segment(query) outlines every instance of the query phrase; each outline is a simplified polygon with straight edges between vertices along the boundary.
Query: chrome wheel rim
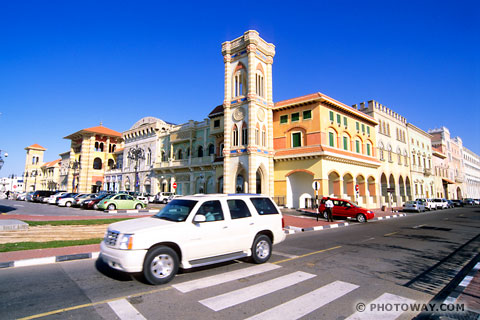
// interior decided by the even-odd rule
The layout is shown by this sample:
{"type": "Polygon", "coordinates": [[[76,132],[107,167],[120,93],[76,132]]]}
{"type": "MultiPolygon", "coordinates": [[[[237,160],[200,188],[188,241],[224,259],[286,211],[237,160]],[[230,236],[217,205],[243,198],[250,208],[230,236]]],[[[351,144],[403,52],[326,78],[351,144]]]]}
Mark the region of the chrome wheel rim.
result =
{"type": "Polygon", "coordinates": [[[365,217],[363,215],[359,215],[357,218],[358,221],[360,222],[364,222],[365,221],[365,217]]]}
{"type": "Polygon", "coordinates": [[[171,275],[173,271],[174,267],[174,262],[173,258],[169,255],[165,254],[161,254],[161,255],[156,256],[152,261],[150,265],[151,273],[157,278],[163,279],[171,275]]]}
{"type": "Polygon", "coordinates": [[[263,240],[262,240],[258,242],[256,248],[256,254],[259,258],[263,259],[269,256],[270,251],[270,247],[267,241],[263,240]]]}

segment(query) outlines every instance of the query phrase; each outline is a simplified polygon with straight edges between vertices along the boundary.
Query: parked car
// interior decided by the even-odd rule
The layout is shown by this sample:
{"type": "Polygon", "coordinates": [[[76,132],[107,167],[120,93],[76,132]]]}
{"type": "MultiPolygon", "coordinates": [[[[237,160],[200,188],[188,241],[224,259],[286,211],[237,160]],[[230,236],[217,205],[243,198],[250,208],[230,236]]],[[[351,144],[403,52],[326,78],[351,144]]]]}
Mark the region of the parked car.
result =
{"type": "Polygon", "coordinates": [[[104,193],[102,194],[98,194],[97,197],[94,198],[83,202],[82,207],[84,209],[94,209],[94,210],[98,209],[98,206],[99,202],[111,194],[104,193]]]}
{"type": "Polygon", "coordinates": [[[102,210],[131,209],[143,209],[146,205],[142,202],[136,199],[132,196],[127,194],[116,194],[114,195],[110,195],[101,200],[98,205],[98,209],[102,210]]]}
{"type": "Polygon", "coordinates": [[[418,198],[414,200],[416,201],[420,201],[424,205],[425,209],[430,211],[432,210],[436,210],[437,208],[437,204],[432,200],[434,199],[422,198],[418,198]]]}
{"type": "Polygon", "coordinates": [[[82,206],[83,202],[93,199],[98,195],[94,193],[90,193],[92,194],[83,194],[76,197],[74,203],[72,203],[73,206],[80,207],[82,206]]]}
{"type": "Polygon", "coordinates": [[[58,192],[54,194],[49,197],[47,202],[50,204],[56,204],[57,198],[64,195],[68,193],[69,192],[58,192]]]}
{"type": "Polygon", "coordinates": [[[43,190],[38,190],[40,191],[35,191],[32,196],[32,200],[30,201],[37,202],[43,202],[43,200],[46,196],[47,198],[51,195],[56,193],[55,191],[43,190]]]}
{"type": "Polygon", "coordinates": [[[171,201],[157,214],[151,217],[135,219],[114,223],[109,226],[105,237],[101,244],[101,259],[111,267],[126,272],[142,272],[146,280],[152,284],[165,284],[172,280],[179,268],[187,269],[250,256],[253,262],[258,264],[268,262],[272,252],[272,245],[282,242],[285,238],[283,216],[271,198],[258,195],[201,195],[187,196],[171,201]],[[192,238],[198,239],[192,242],[192,238]]]}
{"type": "Polygon", "coordinates": [[[26,195],[26,196],[25,200],[27,201],[31,201],[29,202],[33,201],[33,196],[34,192],[28,192],[26,195]]]}
{"type": "MultiPolygon", "coordinates": [[[[355,218],[359,222],[366,222],[374,218],[374,212],[370,210],[361,207],[347,200],[342,199],[330,198],[334,205],[332,212],[332,217],[355,218]]],[[[319,212],[325,219],[328,219],[327,213],[325,209],[325,201],[328,199],[325,197],[320,201],[319,212]]]]}
{"type": "Polygon", "coordinates": [[[25,192],[21,192],[23,193],[19,193],[16,198],[17,201],[25,201],[27,193],[25,192]]]}
{"type": "Polygon", "coordinates": [[[167,203],[173,200],[174,199],[176,199],[182,197],[182,195],[173,194],[169,196],[167,200],[167,203]]]}
{"type": "Polygon", "coordinates": [[[415,200],[413,201],[407,201],[407,202],[403,204],[403,211],[410,211],[423,212],[426,210],[424,204],[420,201],[415,200]]]}
{"type": "Polygon", "coordinates": [[[480,199],[473,199],[475,205],[480,205],[480,199]]]}
{"type": "Polygon", "coordinates": [[[446,199],[439,198],[436,198],[432,200],[436,203],[437,207],[437,209],[447,209],[448,207],[448,201],[447,203],[446,199]]]}
{"type": "Polygon", "coordinates": [[[464,205],[463,201],[461,200],[451,200],[453,203],[454,207],[463,207],[464,205]]]}
{"type": "Polygon", "coordinates": [[[169,192],[158,192],[155,198],[155,202],[158,203],[167,203],[168,201],[168,197],[174,194],[175,193],[169,192]]]}
{"type": "Polygon", "coordinates": [[[149,202],[148,197],[141,195],[139,195],[135,197],[138,201],[140,201],[146,205],[144,206],[147,206],[149,202]]]}
{"type": "Polygon", "coordinates": [[[57,198],[57,200],[56,204],[59,206],[71,207],[75,201],[78,196],[82,194],[74,193],[68,193],[70,194],[66,194],[57,198]]]}
{"type": "Polygon", "coordinates": [[[464,200],[464,204],[467,205],[474,205],[474,200],[471,198],[465,198],[464,200]]]}

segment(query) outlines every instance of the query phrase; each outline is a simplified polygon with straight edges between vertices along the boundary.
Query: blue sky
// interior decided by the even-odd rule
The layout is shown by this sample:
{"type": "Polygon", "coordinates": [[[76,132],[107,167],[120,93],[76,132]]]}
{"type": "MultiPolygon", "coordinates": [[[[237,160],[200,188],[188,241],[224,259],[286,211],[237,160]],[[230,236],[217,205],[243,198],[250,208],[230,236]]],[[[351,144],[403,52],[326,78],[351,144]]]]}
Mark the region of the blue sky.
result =
{"type": "Polygon", "coordinates": [[[37,143],[46,148],[45,162],[59,158],[58,154],[69,150],[69,142],[64,137],[81,129],[96,126],[101,122],[107,127],[120,132],[127,130],[142,117],[153,116],[175,124],[204,119],[213,108],[223,102],[223,61],[220,43],[236,38],[249,29],[256,29],[262,38],[276,46],[273,68],[274,102],[316,92],[321,92],[349,105],[373,99],[391,108],[415,125],[425,130],[442,126],[448,127],[453,136],[460,136],[469,149],[480,155],[480,39],[479,35],[480,5],[479,1],[294,1],[182,1],[165,3],[161,1],[23,1],[0,1],[0,149],[9,152],[0,176],[23,173],[25,159],[25,147],[37,143]]]}

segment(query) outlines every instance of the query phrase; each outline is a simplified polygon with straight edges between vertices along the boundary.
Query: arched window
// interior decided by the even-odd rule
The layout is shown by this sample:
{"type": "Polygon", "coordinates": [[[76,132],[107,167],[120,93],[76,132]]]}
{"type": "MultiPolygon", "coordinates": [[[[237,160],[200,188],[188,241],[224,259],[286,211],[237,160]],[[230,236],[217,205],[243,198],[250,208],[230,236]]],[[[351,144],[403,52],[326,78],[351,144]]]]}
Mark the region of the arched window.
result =
{"type": "Polygon", "coordinates": [[[238,133],[239,135],[238,131],[238,127],[235,125],[234,124],[232,131],[232,145],[234,146],[238,146],[239,140],[238,133]]]}
{"type": "Polygon", "coordinates": [[[219,146],[219,156],[222,157],[223,157],[224,142],[223,144],[222,142],[219,146]]]}
{"type": "Polygon", "coordinates": [[[242,145],[247,145],[248,143],[248,130],[247,125],[244,121],[243,123],[242,128],[242,145]]]}
{"type": "Polygon", "coordinates": [[[197,155],[198,153],[198,157],[203,157],[203,148],[204,147],[200,146],[198,148],[197,155]]]}
{"type": "Polygon", "coordinates": [[[102,160],[99,158],[95,158],[93,164],[93,169],[99,170],[102,169],[102,160]]]}
{"type": "Polygon", "coordinates": [[[177,158],[178,160],[182,160],[183,158],[183,153],[182,149],[179,149],[177,153],[177,158]]]}
{"type": "Polygon", "coordinates": [[[255,145],[260,145],[260,128],[258,122],[255,129],[255,145]]]}
{"type": "Polygon", "coordinates": [[[104,143],[100,143],[100,144],[99,148],[102,153],[104,150],[104,143]]]}
{"type": "Polygon", "coordinates": [[[349,144],[350,144],[350,140],[348,136],[347,135],[343,135],[342,140],[342,145],[343,149],[348,151],[350,149],[349,144]]]}
{"type": "Polygon", "coordinates": [[[151,165],[152,159],[152,153],[150,148],[148,148],[146,157],[146,161],[147,165],[151,165]]]}
{"type": "Polygon", "coordinates": [[[331,147],[335,147],[336,145],[336,133],[332,130],[328,132],[328,145],[331,147]]]}
{"type": "Polygon", "coordinates": [[[162,162],[166,162],[167,161],[166,154],[166,153],[163,149],[161,152],[161,160],[162,162]]]}
{"type": "Polygon", "coordinates": [[[186,151],[186,157],[189,158],[190,156],[190,147],[188,147],[186,151]]]}
{"type": "Polygon", "coordinates": [[[97,142],[96,141],[94,145],[95,151],[99,151],[99,143],[97,142]]]}
{"type": "Polygon", "coordinates": [[[262,71],[261,70],[257,70],[256,75],[256,91],[257,95],[261,97],[265,97],[264,92],[264,76],[262,71]]]}
{"type": "Polygon", "coordinates": [[[378,148],[379,150],[379,156],[381,161],[385,160],[384,159],[384,148],[383,143],[380,143],[378,148]]]}
{"type": "Polygon", "coordinates": [[[391,146],[388,146],[388,160],[389,162],[393,162],[392,157],[392,150],[391,146]]]}
{"type": "Polygon", "coordinates": [[[390,127],[388,123],[387,124],[387,135],[390,136],[390,127]]]}
{"type": "Polygon", "coordinates": [[[235,71],[233,81],[233,92],[232,96],[235,97],[245,95],[246,89],[246,71],[244,67],[241,63],[239,63],[235,71]]]}
{"type": "Polygon", "coordinates": [[[397,150],[398,164],[401,165],[402,163],[402,156],[400,148],[397,148],[397,150]]]}
{"type": "Polygon", "coordinates": [[[107,163],[108,169],[110,170],[115,169],[115,164],[113,159],[109,159],[107,163]]]}
{"type": "Polygon", "coordinates": [[[213,154],[214,154],[215,150],[214,149],[214,145],[212,144],[211,143],[208,147],[208,154],[209,156],[213,154]]]}
{"type": "Polygon", "coordinates": [[[262,128],[262,146],[265,147],[267,146],[266,133],[266,128],[264,125],[262,128]]]}
{"type": "Polygon", "coordinates": [[[386,124],[384,120],[382,123],[382,129],[383,131],[382,132],[383,134],[387,134],[386,128],[386,124]]]}

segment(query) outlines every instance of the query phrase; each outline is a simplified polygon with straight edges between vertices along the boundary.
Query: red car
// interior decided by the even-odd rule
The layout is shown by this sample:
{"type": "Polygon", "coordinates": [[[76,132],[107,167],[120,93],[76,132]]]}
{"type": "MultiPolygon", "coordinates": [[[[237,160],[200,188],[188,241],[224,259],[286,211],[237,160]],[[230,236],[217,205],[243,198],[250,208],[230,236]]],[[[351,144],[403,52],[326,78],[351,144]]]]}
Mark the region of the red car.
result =
{"type": "MultiPolygon", "coordinates": [[[[366,222],[366,221],[374,218],[374,212],[370,210],[361,207],[347,200],[342,199],[330,198],[334,205],[332,212],[333,217],[334,216],[346,218],[346,217],[355,218],[359,222],[366,222]]],[[[320,202],[319,213],[327,220],[327,213],[325,209],[325,203],[327,199],[325,196],[320,202]]]]}

